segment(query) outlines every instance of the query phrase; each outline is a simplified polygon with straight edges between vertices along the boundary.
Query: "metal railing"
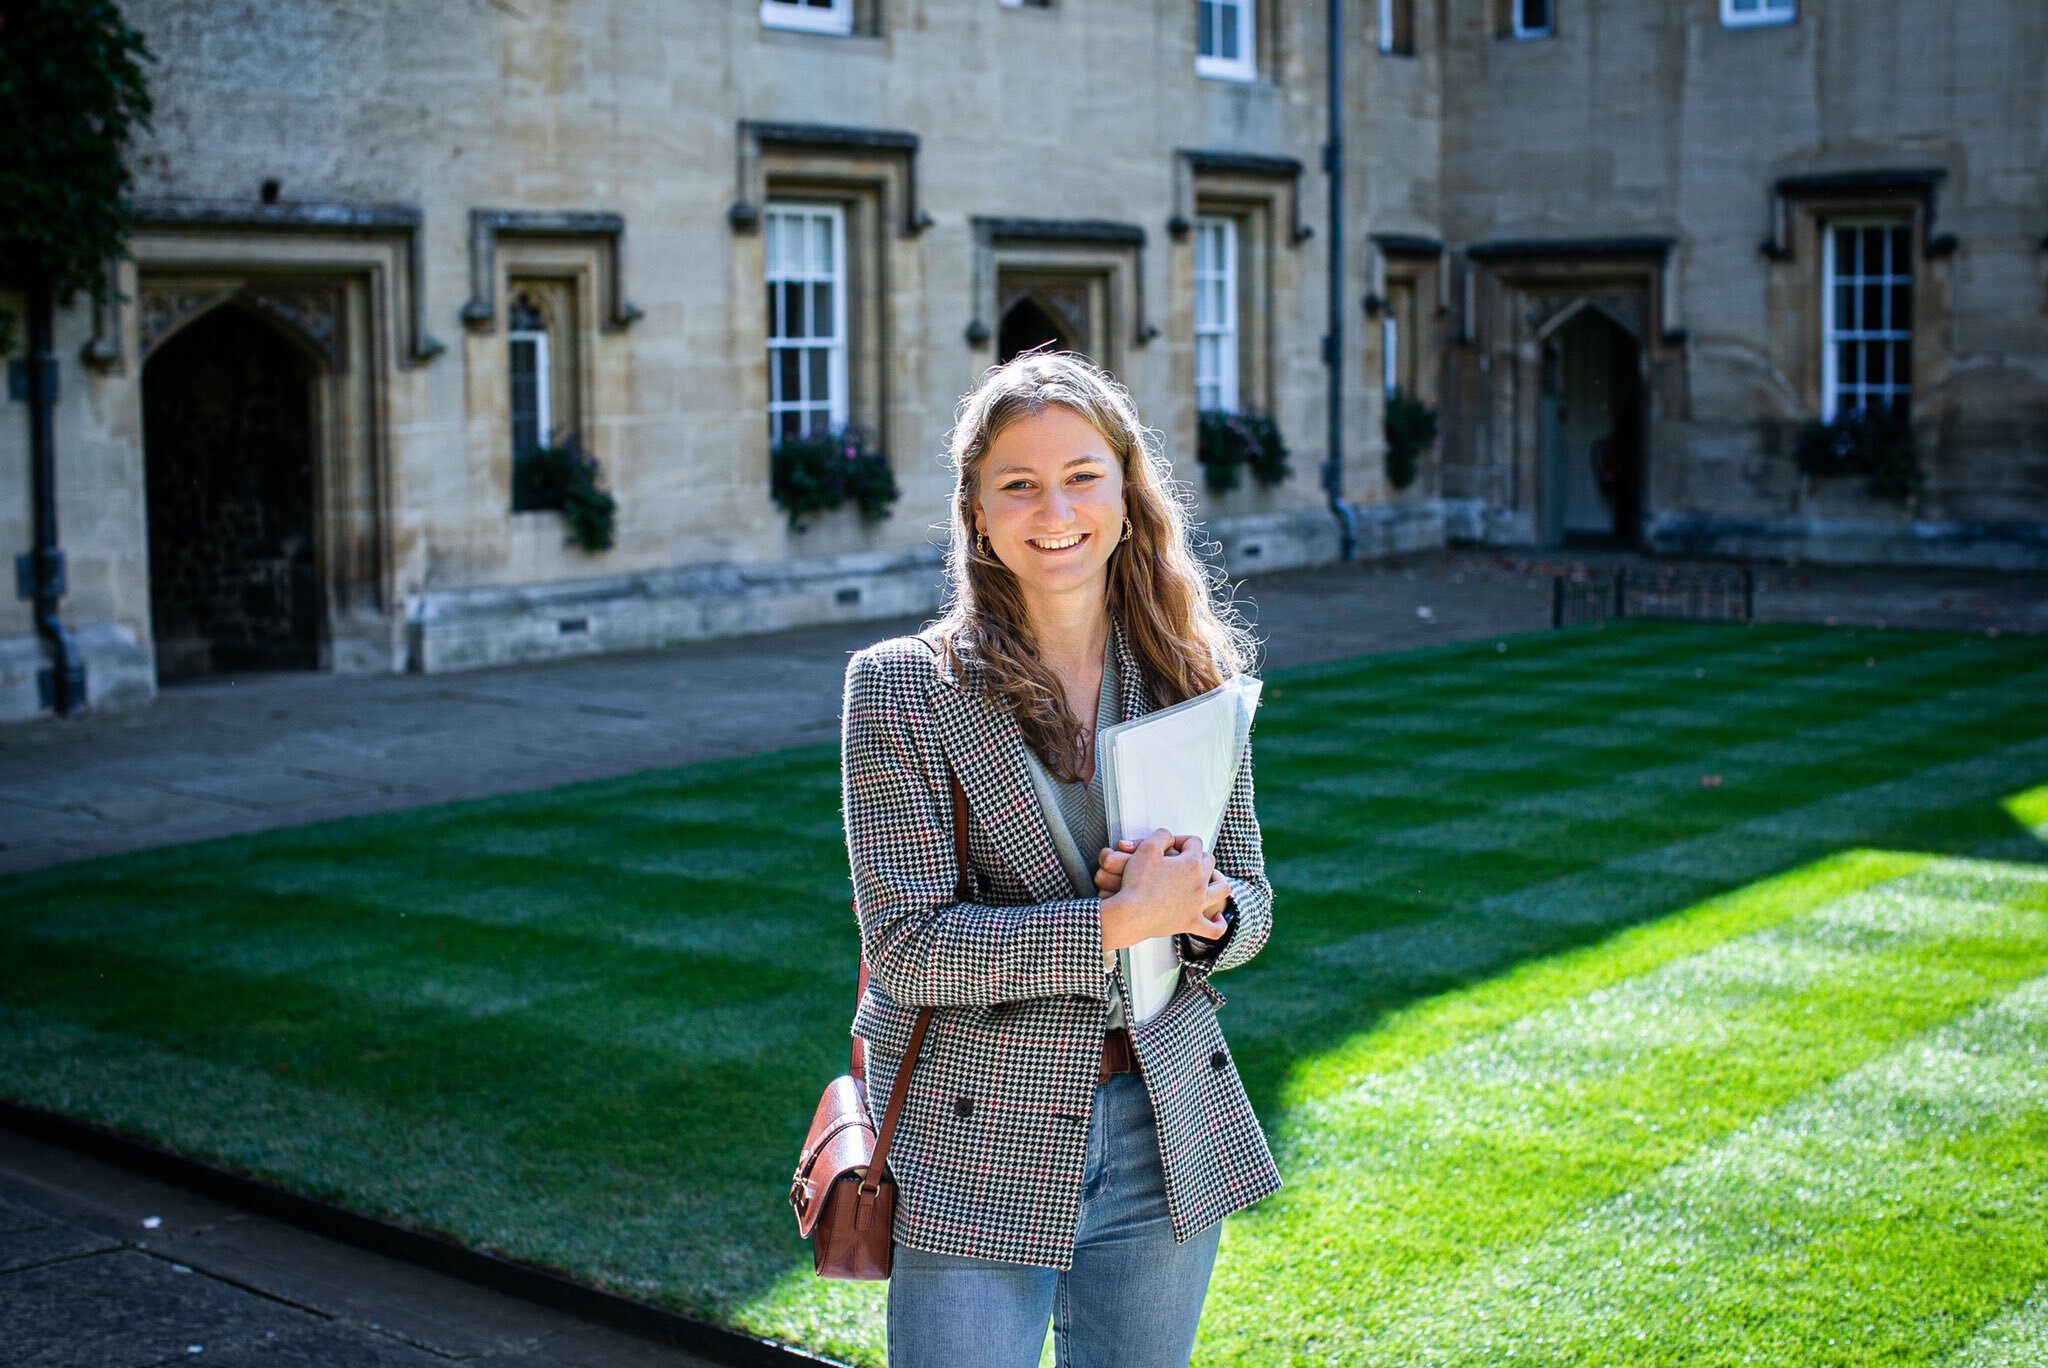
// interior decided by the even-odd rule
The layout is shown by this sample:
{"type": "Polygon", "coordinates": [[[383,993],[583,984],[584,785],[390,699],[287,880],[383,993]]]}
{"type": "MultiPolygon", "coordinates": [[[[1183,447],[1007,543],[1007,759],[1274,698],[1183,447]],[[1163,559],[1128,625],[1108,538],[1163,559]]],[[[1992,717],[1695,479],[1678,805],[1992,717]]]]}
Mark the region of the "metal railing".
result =
{"type": "Polygon", "coordinates": [[[1556,576],[1553,580],[1553,628],[1617,618],[1750,622],[1755,620],[1755,573],[1749,568],[1726,571],[1622,567],[1585,577],[1556,576]]]}

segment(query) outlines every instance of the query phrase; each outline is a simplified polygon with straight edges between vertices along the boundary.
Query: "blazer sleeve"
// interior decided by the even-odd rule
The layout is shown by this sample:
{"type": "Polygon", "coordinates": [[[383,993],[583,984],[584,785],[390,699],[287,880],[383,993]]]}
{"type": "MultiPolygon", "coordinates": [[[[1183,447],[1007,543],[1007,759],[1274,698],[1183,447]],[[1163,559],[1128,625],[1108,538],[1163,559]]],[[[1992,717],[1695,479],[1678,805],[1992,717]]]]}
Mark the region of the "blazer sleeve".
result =
{"type": "Polygon", "coordinates": [[[855,654],[847,669],[842,720],[842,812],[863,949],[871,973],[892,1000],[904,1006],[957,1007],[1059,995],[1107,998],[1098,899],[1086,896],[1021,907],[956,901],[957,868],[952,835],[950,773],[927,690],[935,682],[926,648],[882,645],[855,654]]]}
{"type": "Polygon", "coordinates": [[[1272,890],[1265,873],[1261,834],[1254,808],[1251,748],[1247,739],[1217,838],[1214,854],[1218,871],[1230,881],[1235,914],[1230,928],[1218,942],[1204,942],[1200,938],[1184,935],[1175,937],[1177,951],[1188,977],[1199,983],[1216,971],[1241,966],[1256,955],[1268,939],[1272,923],[1272,890]]]}

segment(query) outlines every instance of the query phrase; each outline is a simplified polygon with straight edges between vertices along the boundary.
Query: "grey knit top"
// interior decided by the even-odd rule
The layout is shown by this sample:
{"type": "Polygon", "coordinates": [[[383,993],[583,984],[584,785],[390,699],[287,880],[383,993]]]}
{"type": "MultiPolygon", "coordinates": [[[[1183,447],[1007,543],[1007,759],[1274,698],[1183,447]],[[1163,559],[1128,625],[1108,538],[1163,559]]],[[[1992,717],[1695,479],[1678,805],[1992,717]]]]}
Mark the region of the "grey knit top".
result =
{"type": "MultiPolygon", "coordinates": [[[[1026,746],[1028,769],[1055,848],[1077,896],[1096,896],[1094,879],[1098,852],[1108,845],[1103,776],[1099,748],[1090,780],[1085,784],[1060,781],[1054,778],[1037,754],[1026,746]]],[[[1106,640],[1096,724],[1096,737],[1118,720],[1121,689],[1112,642],[1106,640]]],[[[1109,989],[1109,1029],[1126,1025],[1123,1000],[1112,976],[1109,989]]],[[[1105,971],[1113,961],[1113,954],[1105,951],[1105,971]]]]}

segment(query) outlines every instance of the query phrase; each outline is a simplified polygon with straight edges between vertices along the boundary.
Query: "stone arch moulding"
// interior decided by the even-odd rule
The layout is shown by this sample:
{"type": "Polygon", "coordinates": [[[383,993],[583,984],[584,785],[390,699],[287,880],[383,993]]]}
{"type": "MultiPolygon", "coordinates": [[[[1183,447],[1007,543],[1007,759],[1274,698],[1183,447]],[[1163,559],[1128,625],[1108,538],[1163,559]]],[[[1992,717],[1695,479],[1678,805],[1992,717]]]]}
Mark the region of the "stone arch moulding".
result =
{"type": "Polygon", "coordinates": [[[999,321],[997,276],[999,266],[1031,266],[1049,270],[1107,268],[1127,279],[1128,284],[1112,284],[1113,297],[1129,294],[1130,342],[1141,348],[1157,337],[1160,330],[1149,322],[1145,308],[1144,273],[1145,232],[1141,226],[1100,220],[1049,220],[976,216],[973,220],[973,317],[964,332],[969,347],[989,346],[994,340],[994,321],[999,321]]]}
{"type": "Polygon", "coordinates": [[[765,163],[772,153],[866,161],[877,160],[888,165],[901,185],[894,188],[901,215],[899,236],[916,238],[935,221],[921,209],[917,187],[916,162],[921,140],[911,132],[834,125],[742,120],[738,124],[737,178],[736,197],[728,212],[728,222],[737,233],[757,230],[768,194],[765,163]]]}
{"type": "Polygon", "coordinates": [[[464,324],[476,332],[489,332],[495,325],[497,239],[501,236],[571,240],[601,241],[606,308],[603,327],[606,332],[621,332],[642,317],[642,311],[625,300],[623,286],[624,218],[620,214],[598,211],[522,211],[471,209],[469,215],[471,297],[460,312],[464,324]]]}
{"type": "Polygon", "coordinates": [[[1627,298],[1602,295],[1580,295],[1571,299],[1541,302],[1531,312],[1531,340],[1541,342],[1555,334],[1581,314],[1592,313],[1602,316],[1625,332],[1640,347],[1647,347],[1641,311],[1627,298]]]}
{"type": "MultiPolygon", "coordinates": [[[[1675,270],[1677,240],[1669,235],[1588,239],[1504,241],[1472,245],[1465,250],[1464,293],[1459,340],[1471,345],[1478,342],[1477,277],[1480,269],[1490,269],[1496,277],[1522,269],[1566,268],[1604,263],[1644,275],[1650,317],[1622,325],[1647,348],[1653,341],[1667,347],[1683,347],[1688,333],[1679,322],[1675,270]]],[[[1562,309],[1573,301],[1564,299],[1557,307],[1562,309]]],[[[1532,330],[1544,319],[1531,319],[1532,330]]]]}
{"type": "Polygon", "coordinates": [[[345,364],[342,353],[342,299],[339,289],[294,286],[250,283],[230,290],[175,284],[151,284],[140,289],[137,325],[138,362],[146,364],[152,353],[186,327],[223,307],[243,307],[282,329],[310,353],[326,373],[338,372],[345,364]]]}
{"type": "MultiPolygon", "coordinates": [[[[445,349],[425,331],[421,211],[411,206],[311,202],[261,203],[202,199],[140,198],[133,203],[133,225],[138,232],[162,231],[218,238],[262,233],[314,240],[324,237],[381,240],[399,259],[393,282],[398,294],[396,315],[405,319],[405,331],[397,354],[401,368],[423,366],[445,349]]],[[[105,372],[118,372],[125,366],[123,311],[133,305],[110,292],[109,302],[94,309],[94,333],[82,355],[88,365],[105,372]]],[[[272,312],[297,326],[289,308],[280,304],[272,312]]],[[[117,283],[120,278],[119,262],[109,266],[117,283]]]]}
{"type": "Polygon", "coordinates": [[[1288,157],[1194,149],[1175,150],[1174,211],[1166,226],[1175,239],[1185,238],[1192,229],[1200,181],[1222,179],[1272,182],[1276,190],[1284,184],[1289,201],[1288,236],[1290,245],[1298,246],[1314,236],[1314,228],[1304,222],[1301,211],[1300,180],[1304,166],[1299,160],[1288,157]]]}

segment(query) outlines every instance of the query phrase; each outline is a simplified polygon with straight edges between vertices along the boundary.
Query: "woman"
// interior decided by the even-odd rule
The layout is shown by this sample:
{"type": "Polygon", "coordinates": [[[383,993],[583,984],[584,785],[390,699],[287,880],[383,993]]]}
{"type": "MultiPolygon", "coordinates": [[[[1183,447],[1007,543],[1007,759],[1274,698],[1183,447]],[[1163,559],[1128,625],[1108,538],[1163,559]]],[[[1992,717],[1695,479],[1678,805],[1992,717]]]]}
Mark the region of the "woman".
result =
{"type": "Polygon", "coordinates": [[[1265,942],[1272,921],[1246,748],[1213,853],[1198,835],[1163,831],[1107,850],[1093,738],[1099,728],[1202,693],[1250,664],[1249,634],[1211,605],[1210,580],[1191,550],[1186,510],[1122,386],[1078,356],[1031,354],[994,369],[962,402],[951,445],[955,477],[948,611],[922,636],[887,640],[854,655],[847,670],[843,742],[845,821],[864,954],[872,975],[852,1027],[867,1043],[867,1098],[880,1117],[920,1006],[938,1009],[913,1073],[890,1162],[898,1193],[888,1321],[891,1365],[1037,1365],[1051,1318],[1064,1364],[1186,1364],[1224,1217],[1272,1193],[1281,1183],[1216,1021],[1212,973],[1247,962],[1265,942]],[[1145,1023],[1127,1023],[1113,952],[1149,937],[1174,935],[1185,981],[1167,1005],[1145,1023]],[[967,846],[973,901],[957,901],[950,791],[956,774],[968,798],[967,846]]]}

